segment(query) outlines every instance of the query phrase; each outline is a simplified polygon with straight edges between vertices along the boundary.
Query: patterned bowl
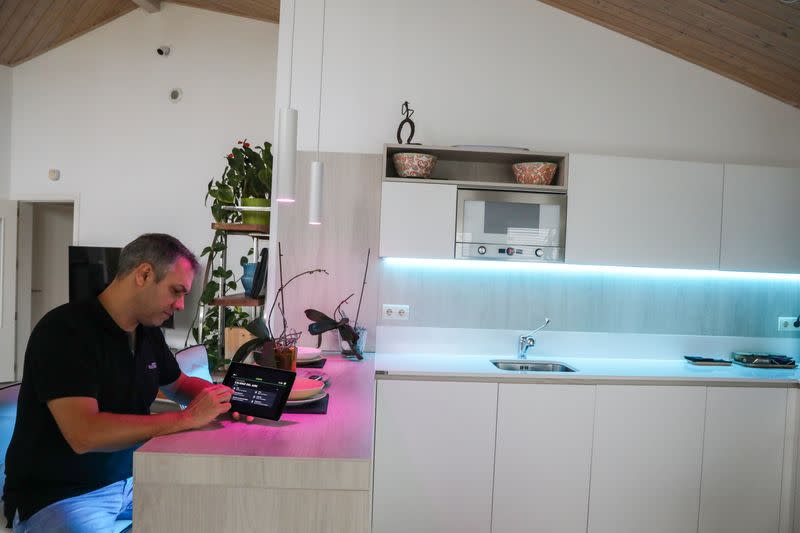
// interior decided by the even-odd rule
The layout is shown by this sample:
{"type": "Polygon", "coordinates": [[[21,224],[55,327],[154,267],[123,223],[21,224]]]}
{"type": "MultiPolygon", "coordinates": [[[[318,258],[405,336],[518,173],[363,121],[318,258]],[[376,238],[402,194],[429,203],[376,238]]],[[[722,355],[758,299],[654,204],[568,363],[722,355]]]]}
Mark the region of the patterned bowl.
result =
{"type": "Polygon", "coordinates": [[[544,162],[526,162],[512,165],[512,169],[517,182],[522,184],[543,185],[551,185],[558,165],[556,163],[544,162]]]}
{"type": "Polygon", "coordinates": [[[397,174],[401,177],[417,177],[426,178],[430,176],[437,162],[437,157],[432,155],[419,153],[395,153],[392,157],[397,174]]]}

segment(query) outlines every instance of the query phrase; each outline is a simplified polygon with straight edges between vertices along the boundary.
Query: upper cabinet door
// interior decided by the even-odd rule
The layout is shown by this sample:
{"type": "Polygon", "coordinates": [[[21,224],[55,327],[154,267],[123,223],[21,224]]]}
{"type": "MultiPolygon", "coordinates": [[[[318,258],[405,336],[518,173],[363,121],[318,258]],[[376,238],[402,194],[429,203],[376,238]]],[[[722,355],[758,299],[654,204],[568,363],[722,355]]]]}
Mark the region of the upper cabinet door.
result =
{"type": "Polygon", "coordinates": [[[456,203],[457,186],[453,185],[425,183],[383,182],[382,190],[380,240],[380,257],[429,258],[454,259],[455,235],[456,203]]]}
{"type": "Polygon", "coordinates": [[[606,265],[680,268],[715,269],[719,267],[723,174],[723,165],[715,164],[570,154],[566,251],[566,262],[571,263],[606,265]]]}
{"type": "Polygon", "coordinates": [[[720,268],[724,270],[745,271],[800,273],[800,248],[796,234],[800,224],[800,169],[735,165],[725,165],[725,175],[720,268]]]}

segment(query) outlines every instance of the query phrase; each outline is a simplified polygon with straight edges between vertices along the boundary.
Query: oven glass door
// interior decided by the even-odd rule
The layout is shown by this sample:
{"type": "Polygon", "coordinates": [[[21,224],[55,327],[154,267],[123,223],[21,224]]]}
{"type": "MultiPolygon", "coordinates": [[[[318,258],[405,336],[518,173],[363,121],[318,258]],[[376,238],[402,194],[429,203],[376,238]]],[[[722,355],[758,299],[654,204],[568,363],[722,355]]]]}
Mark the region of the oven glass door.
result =
{"type": "Polygon", "coordinates": [[[565,195],[495,191],[458,190],[457,232],[456,241],[462,243],[551,247],[564,247],[565,204],[565,195]]]}

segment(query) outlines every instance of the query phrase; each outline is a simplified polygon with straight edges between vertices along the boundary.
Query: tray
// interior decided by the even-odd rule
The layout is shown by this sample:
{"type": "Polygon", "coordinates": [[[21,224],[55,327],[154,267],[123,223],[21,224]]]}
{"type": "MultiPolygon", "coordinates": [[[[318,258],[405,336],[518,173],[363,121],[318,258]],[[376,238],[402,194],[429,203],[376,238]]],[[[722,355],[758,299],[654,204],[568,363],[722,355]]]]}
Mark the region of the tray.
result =
{"type": "Polygon", "coordinates": [[[728,360],[720,359],[698,356],[684,356],[685,359],[690,363],[697,366],[730,366],[732,361],[728,360]]]}
{"type": "Polygon", "coordinates": [[[792,369],[796,368],[796,364],[787,365],[781,364],[757,363],[748,363],[737,361],[733,361],[738,365],[753,368],[783,369],[792,369]]]}

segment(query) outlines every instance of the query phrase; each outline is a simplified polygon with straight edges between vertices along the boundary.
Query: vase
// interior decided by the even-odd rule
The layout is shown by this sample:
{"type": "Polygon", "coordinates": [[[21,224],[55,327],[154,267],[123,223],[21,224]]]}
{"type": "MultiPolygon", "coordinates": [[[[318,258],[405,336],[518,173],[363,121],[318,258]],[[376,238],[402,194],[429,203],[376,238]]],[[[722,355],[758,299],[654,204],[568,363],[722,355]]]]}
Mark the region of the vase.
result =
{"type": "Polygon", "coordinates": [[[244,289],[245,295],[249,295],[253,285],[254,281],[254,276],[256,268],[258,265],[258,263],[247,263],[243,265],[243,274],[241,278],[241,282],[244,289]]]}
{"type": "MultiPolygon", "coordinates": [[[[247,211],[243,211],[242,216],[244,224],[249,224],[269,226],[270,216],[270,212],[247,211]]],[[[258,198],[242,198],[241,203],[242,207],[270,207],[270,200],[265,198],[260,197],[258,198]]]]}

